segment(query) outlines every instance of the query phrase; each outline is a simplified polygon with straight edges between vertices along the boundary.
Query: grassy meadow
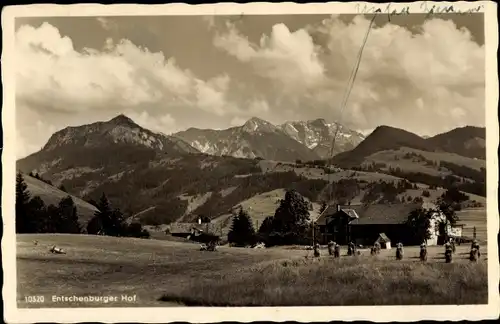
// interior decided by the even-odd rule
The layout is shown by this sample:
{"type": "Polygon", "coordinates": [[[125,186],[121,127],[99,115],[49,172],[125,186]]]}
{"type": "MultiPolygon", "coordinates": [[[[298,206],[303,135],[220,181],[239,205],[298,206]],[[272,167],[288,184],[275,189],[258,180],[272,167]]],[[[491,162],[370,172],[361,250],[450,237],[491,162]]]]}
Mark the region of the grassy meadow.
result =
{"type": "Polygon", "coordinates": [[[165,294],[161,300],[179,302],[193,306],[312,306],[353,305],[357,306],[382,305],[476,304],[487,303],[487,268],[484,262],[476,264],[465,263],[451,264],[432,262],[426,264],[408,261],[404,262],[383,260],[367,257],[365,259],[349,257],[343,259],[333,259],[329,257],[318,259],[299,259],[273,262],[219,275],[209,279],[195,280],[181,292],[165,294]]]}
{"type": "Polygon", "coordinates": [[[421,263],[418,258],[418,247],[406,247],[404,261],[395,261],[395,250],[385,250],[377,257],[370,256],[368,250],[362,250],[359,257],[347,257],[343,246],[341,259],[331,259],[324,248],[320,259],[312,259],[312,252],[297,247],[285,248],[253,249],[222,247],[216,252],[201,252],[197,244],[176,241],[104,237],[86,235],[38,234],[17,234],[18,307],[102,307],[119,306],[138,307],[198,305],[218,305],[235,306],[258,305],[386,305],[409,304],[474,304],[487,302],[487,256],[483,254],[479,263],[473,264],[467,260],[469,245],[459,245],[452,264],[444,264],[443,247],[429,247],[429,259],[427,263],[421,263]],[[51,302],[52,296],[119,296],[123,294],[136,296],[136,301],[105,303],[51,302]],[[46,298],[43,305],[26,303],[25,296],[42,295],[46,298]],[[53,245],[63,248],[68,253],[63,255],[51,254],[48,250],[53,245]]]}

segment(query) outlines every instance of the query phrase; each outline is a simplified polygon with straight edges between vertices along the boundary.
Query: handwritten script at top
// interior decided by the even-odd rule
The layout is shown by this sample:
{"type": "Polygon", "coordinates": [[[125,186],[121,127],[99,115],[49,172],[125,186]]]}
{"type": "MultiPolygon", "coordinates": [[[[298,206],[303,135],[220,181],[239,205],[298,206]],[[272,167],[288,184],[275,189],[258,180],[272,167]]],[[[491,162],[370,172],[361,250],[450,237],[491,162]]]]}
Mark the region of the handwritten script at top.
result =
{"type": "MultiPolygon", "coordinates": [[[[425,13],[427,19],[431,16],[439,15],[444,14],[454,14],[463,15],[481,12],[484,8],[484,5],[479,5],[472,7],[468,9],[462,9],[456,8],[452,5],[439,5],[431,4],[425,1],[420,5],[420,9],[418,13],[425,13]]],[[[371,5],[363,4],[365,5],[358,4],[356,5],[357,13],[364,14],[386,14],[390,22],[392,16],[409,15],[410,13],[410,7],[408,6],[401,7],[396,4],[388,3],[390,4],[378,5],[371,5]]]]}

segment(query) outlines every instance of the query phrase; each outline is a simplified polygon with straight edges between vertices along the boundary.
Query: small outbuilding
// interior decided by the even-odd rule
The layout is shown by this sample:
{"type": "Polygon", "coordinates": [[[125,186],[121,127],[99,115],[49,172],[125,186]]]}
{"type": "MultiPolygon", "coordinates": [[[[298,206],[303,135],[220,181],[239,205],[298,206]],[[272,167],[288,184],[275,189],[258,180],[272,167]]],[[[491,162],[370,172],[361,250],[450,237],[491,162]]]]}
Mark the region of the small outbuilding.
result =
{"type": "Polygon", "coordinates": [[[390,240],[385,233],[380,233],[375,243],[379,243],[382,249],[391,249],[391,242],[390,240]]]}

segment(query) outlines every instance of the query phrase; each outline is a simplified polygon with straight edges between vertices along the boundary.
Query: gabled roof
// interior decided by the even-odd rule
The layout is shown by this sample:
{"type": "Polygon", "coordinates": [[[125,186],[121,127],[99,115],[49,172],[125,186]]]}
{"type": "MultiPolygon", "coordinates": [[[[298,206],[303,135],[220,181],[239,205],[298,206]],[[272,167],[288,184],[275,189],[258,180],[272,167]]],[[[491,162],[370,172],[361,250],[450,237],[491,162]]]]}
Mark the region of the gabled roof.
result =
{"type": "Polygon", "coordinates": [[[341,212],[342,211],[352,218],[356,219],[360,217],[359,216],[354,209],[347,209],[341,208],[341,212]]]}
{"type": "Polygon", "coordinates": [[[388,224],[402,224],[406,222],[411,211],[422,207],[422,203],[413,203],[409,204],[399,203],[394,204],[380,204],[366,205],[357,211],[361,218],[353,220],[350,224],[353,225],[365,225],[388,224]]]}
{"type": "MultiPolygon", "coordinates": [[[[396,203],[392,204],[376,204],[354,205],[340,205],[340,210],[349,216],[354,219],[349,223],[352,225],[389,224],[401,224],[407,221],[410,212],[414,210],[422,207],[422,203],[396,203]]],[[[316,224],[326,226],[328,218],[339,216],[338,211],[338,205],[333,205],[328,207],[326,211],[317,219],[316,224]]]]}
{"type": "Polygon", "coordinates": [[[362,205],[340,205],[335,204],[328,206],[328,207],[322,215],[316,220],[316,224],[321,226],[322,225],[323,226],[327,224],[327,219],[332,217],[334,216],[338,216],[338,208],[340,208],[344,213],[353,218],[359,218],[359,214],[356,210],[362,207],[362,205]]]}
{"type": "Polygon", "coordinates": [[[390,240],[385,233],[380,233],[378,238],[377,238],[376,242],[382,243],[386,243],[391,242],[390,240]]]}

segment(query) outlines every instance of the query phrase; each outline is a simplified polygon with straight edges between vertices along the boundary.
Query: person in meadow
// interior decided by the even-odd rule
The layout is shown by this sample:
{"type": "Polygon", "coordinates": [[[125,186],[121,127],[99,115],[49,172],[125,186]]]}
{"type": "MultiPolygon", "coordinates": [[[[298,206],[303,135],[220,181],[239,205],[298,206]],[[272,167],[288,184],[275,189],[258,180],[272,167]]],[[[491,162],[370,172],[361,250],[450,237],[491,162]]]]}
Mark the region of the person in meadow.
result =
{"type": "Polygon", "coordinates": [[[403,249],[403,245],[402,243],[398,243],[396,246],[396,259],[398,260],[402,260],[403,258],[403,253],[404,255],[403,249]]]}
{"type": "Polygon", "coordinates": [[[455,240],[452,238],[450,238],[450,243],[453,255],[456,251],[456,249],[455,240]]]}
{"type": "Polygon", "coordinates": [[[425,242],[424,244],[423,242],[420,246],[420,260],[423,261],[427,261],[427,250],[425,242]]]}
{"type": "Polygon", "coordinates": [[[452,245],[450,242],[447,242],[445,245],[445,257],[446,263],[451,263],[452,261],[452,256],[453,252],[452,245]]]}
{"type": "Polygon", "coordinates": [[[335,242],[331,241],[329,241],[328,245],[328,249],[329,255],[333,255],[334,253],[335,242]]]}
{"type": "Polygon", "coordinates": [[[339,258],[340,256],[340,246],[339,244],[335,244],[334,252],[334,256],[335,258],[339,258]]]}
{"type": "Polygon", "coordinates": [[[478,241],[475,239],[474,239],[471,245],[470,256],[470,261],[475,262],[477,262],[480,257],[480,247],[478,241]]]}
{"type": "Polygon", "coordinates": [[[375,242],[374,246],[376,254],[380,254],[381,246],[382,245],[378,242],[375,242]]]}
{"type": "Polygon", "coordinates": [[[474,239],[471,246],[471,250],[474,249],[478,250],[477,251],[477,258],[479,258],[481,254],[480,253],[480,247],[478,241],[475,239],[474,239]]]}
{"type": "Polygon", "coordinates": [[[317,242],[314,246],[314,257],[320,257],[320,246],[317,242]]]}
{"type": "Polygon", "coordinates": [[[348,255],[351,256],[355,256],[356,254],[356,247],[354,243],[352,242],[351,241],[348,245],[348,255]]]}
{"type": "Polygon", "coordinates": [[[475,262],[477,262],[479,257],[478,256],[478,252],[479,252],[476,248],[472,248],[470,252],[470,258],[469,256],[470,261],[475,262]]]}

